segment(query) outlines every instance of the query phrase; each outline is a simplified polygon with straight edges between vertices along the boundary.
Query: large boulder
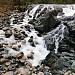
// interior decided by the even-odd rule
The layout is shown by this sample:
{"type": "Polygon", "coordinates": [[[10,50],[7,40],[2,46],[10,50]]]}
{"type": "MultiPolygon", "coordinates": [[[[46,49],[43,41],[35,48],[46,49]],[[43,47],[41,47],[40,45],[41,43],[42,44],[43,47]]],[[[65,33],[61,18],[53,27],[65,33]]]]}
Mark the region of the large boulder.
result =
{"type": "MultiPolygon", "coordinates": [[[[28,22],[31,24],[33,24],[35,29],[40,32],[47,32],[51,30],[53,28],[60,24],[60,22],[56,17],[59,11],[55,10],[52,10],[48,11],[47,8],[43,8],[45,9],[36,17],[35,17],[31,20],[28,22]]],[[[35,15],[36,16],[37,12],[35,15]]]]}
{"type": "MultiPolygon", "coordinates": [[[[71,68],[69,67],[72,66],[72,61],[70,59],[60,56],[63,54],[55,54],[51,52],[52,53],[49,53],[45,59],[45,60],[42,61],[42,65],[43,64],[50,67],[53,73],[54,73],[54,71],[59,71],[57,72],[65,70],[65,67],[67,69],[71,68]]],[[[53,74],[53,75],[54,75],[55,74],[53,74]]]]}
{"type": "Polygon", "coordinates": [[[53,28],[60,24],[60,20],[59,22],[54,16],[49,13],[47,13],[45,17],[41,17],[40,22],[40,24],[36,25],[35,24],[35,29],[42,32],[48,32],[49,31],[53,28]]]}

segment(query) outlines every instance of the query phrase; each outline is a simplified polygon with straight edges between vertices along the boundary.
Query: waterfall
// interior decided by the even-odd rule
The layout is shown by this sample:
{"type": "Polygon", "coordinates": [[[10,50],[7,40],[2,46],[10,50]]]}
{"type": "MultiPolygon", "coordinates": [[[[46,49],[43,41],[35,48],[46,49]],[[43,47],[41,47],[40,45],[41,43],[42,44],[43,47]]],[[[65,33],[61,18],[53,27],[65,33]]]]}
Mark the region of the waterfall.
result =
{"type": "Polygon", "coordinates": [[[55,48],[54,49],[55,53],[58,53],[59,43],[60,42],[61,42],[64,37],[65,37],[68,32],[68,30],[67,25],[66,27],[63,23],[63,21],[60,25],[53,30],[48,33],[47,34],[45,37],[46,43],[48,44],[53,44],[54,42],[55,48]],[[49,42],[50,43],[48,43],[48,42],[49,42]]]}
{"type": "MultiPolygon", "coordinates": [[[[13,23],[14,19],[15,21],[15,17],[13,16],[17,15],[18,16],[18,20],[20,17],[20,13],[16,13],[11,15],[10,18],[11,16],[10,23],[11,21],[10,26],[11,27],[13,32],[12,31],[12,36],[9,38],[4,37],[4,31],[0,30],[0,37],[4,38],[3,39],[2,42],[5,43],[3,42],[7,42],[9,46],[12,47],[9,45],[12,45],[12,43],[18,45],[16,46],[21,45],[21,49],[19,51],[15,51],[11,48],[6,48],[8,49],[10,54],[12,54],[16,55],[16,53],[21,52],[23,52],[26,57],[28,53],[33,52],[34,54],[34,59],[30,60],[27,60],[31,62],[33,66],[39,65],[38,64],[42,61],[40,60],[44,60],[47,55],[48,55],[50,51],[48,51],[46,45],[50,45],[49,46],[53,44],[55,45],[54,49],[55,53],[58,53],[59,43],[60,42],[61,42],[66,35],[64,34],[68,33],[68,29],[67,26],[64,25],[63,22],[54,29],[47,33],[47,35],[42,35],[41,37],[37,36],[38,31],[35,30],[33,25],[28,23],[29,21],[30,20],[34,18],[37,19],[40,14],[41,16],[41,13],[45,13],[45,12],[53,10],[55,6],[59,6],[59,5],[46,5],[36,4],[38,5],[34,5],[34,7],[28,12],[27,12],[29,9],[25,12],[24,13],[25,16],[23,16],[24,18],[23,17],[23,22],[20,22],[21,18],[20,20],[17,21],[20,23],[14,24],[13,23]],[[13,38],[15,38],[14,35],[14,29],[16,28],[20,31],[24,31],[28,36],[22,40],[19,41],[18,39],[18,41],[13,38]],[[31,46],[29,42],[28,41],[31,36],[33,36],[33,40],[35,45],[35,47],[31,46]],[[30,31],[29,31],[24,27],[26,26],[30,27],[30,31]],[[26,40],[26,43],[22,44],[25,40],[26,40]]],[[[74,15],[75,9],[74,11],[75,7],[74,9],[75,6],[70,6],[60,5],[61,9],[62,7],[64,14],[61,16],[57,16],[57,18],[60,17],[66,16],[70,16],[74,15]],[[68,13],[71,12],[70,14],[68,13]]]]}

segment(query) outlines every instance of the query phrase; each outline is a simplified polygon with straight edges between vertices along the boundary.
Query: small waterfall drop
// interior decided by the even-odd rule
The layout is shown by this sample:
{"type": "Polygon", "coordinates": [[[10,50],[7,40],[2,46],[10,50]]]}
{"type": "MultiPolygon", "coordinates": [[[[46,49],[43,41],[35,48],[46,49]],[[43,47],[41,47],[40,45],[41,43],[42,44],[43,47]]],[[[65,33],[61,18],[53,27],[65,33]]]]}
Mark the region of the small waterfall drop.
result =
{"type": "Polygon", "coordinates": [[[66,27],[62,22],[60,25],[53,30],[48,33],[47,36],[45,36],[46,43],[49,44],[54,44],[55,46],[54,50],[56,54],[57,52],[58,54],[59,42],[63,41],[61,40],[67,35],[64,35],[68,33],[67,25],[66,27]],[[47,43],[48,42],[50,43],[47,43]]]}
{"type": "MultiPolygon", "coordinates": [[[[44,60],[46,56],[49,54],[49,51],[47,50],[46,45],[49,45],[49,46],[53,44],[56,46],[54,48],[55,53],[58,53],[58,48],[59,48],[59,42],[61,42],[68,32],[68,29],[67,26],[64,25],[62,21],[60,25],[58,25],[59,26],[52,30],[52,31],[50,31],[49,33],[47,33],[47,35],[45,35],[45,36],[44,35],[40,37],[37,36],[37,34],[38,32],[34,29],[34,26],[31,24],[28,23],[30,19],[30,20],[33,19],[35,17],[35,19],[38,18],[39,15],[41,15],[41,14],[44,11],[45,14],[45,10],[47,12],[47,11],[50,11],[54,9],[55,6],[54,5],[38,5],[38,4],[37,5],[34,5],[34,7],[28,13],[27,11],[29,10],[29,9],[23,14],[25,15],[23,19],[23,22],[20,22],[21,19],[19,20],[20,23],[17,24],[13,24],[13,21],[15,21],[15,18],[14,17],[15,15],[18,15],[18,19],[19,19],[19,17],[23,17],[17,14],[13,14],[11,15],[11,19],[10,22],[11,22],[10,25],[11,26],[13,33],[12,33],[12,36],[10,38],[5,38],[5,36],[4,36],[4,31],[0,30],[0,37],[2,37],[3,39],[2,42],[6,42],[9,43],[9,46],[10,46],[10,44],[12,44],[12,43],[16,43],[16,45],[18,46],[19,44],[23,46],[21,47],[20,51],[14,51],[12,48],[9,49],[8,47],[8,49],[10,52],[8,53],[15,54],[22,51],[26,57],[28,53],[30,53],[30,52],[34,52],[34,56],[33,57],[35,58],[33,60],[29,60],[31,62],[33,66],[35,66],[38,65],[40,63],[40,61],[44,60]],[[21,40],[19,41],[19,40],[17,41],[14,39],[14,36],[13,36],[14,35],[14,30],[15,28],[18,29],[18,31],[24,31],[28,35],[26,38],[24,38],[24,40],[21,40]],[[34,43],[37,46],[33,47],[30,44],[28,41],[31,36],[33,36],[34,43]],[[30,32],[24,27],[27,26],[30,27],[30,32]],[[22,44],[25,41],[26,43],[22,44]],[[11,43],[11,42],[13,42],[11,43]],[[22,28],[21,28],[22,27],[22,28]],[[44,36],[44,37],[43,37],[44,36]],[[45,39],[45,40],[44,40],[45,39]],[[26,40],[26,41],[25,41],[26,40]],[[46,44],[45,44],[46,43],[46,44]]],[[[74,9],[72,9],[73,7],[70,6],[69,7],[68,6],[60,5],[62,7],[62,9],[64,9],[64,11],[63,12],[66,13],[65,15],[60,16],[61,18],[62,16],[66,16],[68,12],[68,15],[69,15],[69,11],[71,11],[72,12],[72,16],[74,14],[75,10],[74,10],[75,8],[74,9]],[[71,10],[73,10],[73,12],[71,10]],[[66,10],[69,10],[69,11],[66,10]],[[71,8],[71,10],[70,9],[71,8]],[[68,7],[68,8],[67,7],[68,7]]],[[[58,5],[56,5],[57,7],[58,5]]],[[[71,13],[70,14],[71,15],[71,13]]],[[[75,7],[75,6],[74,7],[75,7]]]]}

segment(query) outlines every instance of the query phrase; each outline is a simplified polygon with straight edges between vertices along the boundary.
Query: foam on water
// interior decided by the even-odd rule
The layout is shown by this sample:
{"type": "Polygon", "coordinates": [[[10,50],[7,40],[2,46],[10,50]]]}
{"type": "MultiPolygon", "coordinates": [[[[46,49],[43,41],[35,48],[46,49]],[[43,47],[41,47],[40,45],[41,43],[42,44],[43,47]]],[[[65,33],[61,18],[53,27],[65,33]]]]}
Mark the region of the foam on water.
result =
{"type": "MultiPolygon", "coordinates": [[[[46,47],[45,44],[45,42],[43,36],[42,37],[38,37],[36,33],[37,33],[39,32],[35,31],[34,26],[29,24],[28,25],[29,16],[27,15],[26,14],[23,20],[24,21],[20,23],[22,24],[13,24],[13,20],[15,20],[14,15],[16,14],[13,14],[9,17],[11,17],[10,22],[11,22],[10,25],[12,28],[13,33],[11,37],[9,38],[5,38],[4,33],[2,30],[0,33],[0,38],[2,33],[3,34],[2,39],[3,37],[3,42],[7,42],[9,46],[11,46],[11,45],[13,42],[15,46],[16,45],[17,47],[17,45],[21,45],[21,47],[19,51],[16,51],[11,48],[11,47],[7,47],[6,50],[9,50],[9,53],[14,56],[15,55],[20,52],[23,52],[25,54],[23,55],[27,57],[27,55],[31,52],[33,52],[34,53],[33,58],[34,59],[31,59],[27,60],[31,62],[33,66],[39,65],[40,62],[45,59],[45,58],[48,54],[49,52],[46,47]],[[25,39],[18,42],[17,40],[15,40],[14,34],[13,36],[14,32],[14,28],[18,28],[16,29],[21,30],[25,32],[28,36],[29,37],[23,38],[25,39]],[[31,46],[29,42],[27,41],[29,40],[31,36],[33,36],[33,40],[35,45],[35,47],[31,46]],[[29,25],[30,27],[31,32],[27,31],[26,28],[23,28],[22,30],[21,26],[26,26],[29,25]],[[24,42],[25,40],[25,44],[24,42]]],[[[37,7],[33,8],[34,9],[30,11],[32,12],[28,13],[31,14],[33,16],[35,12],[39,6],[40,5],[36,6],[37,7]]]]}
{"type": "Polygon", "coordinates": [[[57,16],[57,18],[60,18],[64,16],[71,16],[75,15],[75,5],[61,5],[62,10],[63,8],[63,13],[65,13],[61,16],[57,16]]]}
{"type": "MultiPolygon", "coordinates": [[[[1,29],[0,32],[0,38],[4,38],[3,39],[2,41],[0,39],[0,42],[6,42],[10,45],[13,43],[16,43],[16,45],[22,45],[22,46],[19,51],[15,51],[12,49],[8,47],[7,49],[8,49],[10,54],[15,55],[19,52],[24,52],[25,57],[26,56],[31,52],[35,53],[34,54],[34,59],[32,60],[29,59],[29,60],[32,64],[34,66],[38,65],[41,61],[41,60],[45,59],[45,58],[48,54],[49,52],[46,47],[45,45],[45,41],[43,35],[42,37],[38,37],[36,33],[37,33],[39,32],[35,31],[34,26],[30,24],[28,24],[30,18],[29,17],[27,14],[27,10],[25,13],[25,18],[24,16],[23,22],[20,22],[23,24],[13,24],[13,20],[16,19],[12,16],[16,14],[12,14],[11,17],[10,22],[11,20],[10,26],[13,27],[12,31],[15,27],[16,28],[19,30],[23,30],[28,36],[29,37],[24,38],[24,40],[19,41],[19,42],[15,40],[13,34],[12,35],[10,38],[5,38],[4,33],[1,29]],[[31,36],[33,36],[33,42],[34,40],[35,47],[32,47],[28,41],[31,36]],[[27,31],[25,28],[21,29],[20,26],[26,26],[29,25],[30,27],[31,32],[27,31]]],[[[55,42],[55,50],[54,48],[56,54],[58,51],[57,51],[59,46],[59,42],[64,38],[64,34],[66,29],[66,27],[62,22],[59,26],[50,32],[49,31],[48,35],[50,38],[51,40],[53,37],[53,42],[55,42]]],[[[71,6],[66,6],[66,7],[62,5],[63,9],[64,14],[65,12],[64,16],[70,16],[74,15],[75,10],[70,7],[71,6]]],[[[32,16],[31,20],[32,18],[33,20],[34,15],[39,7],[39,5],[36,5],[29,13],[30,16],[32,16]]],[[[43,11],[46,6],[48,8],[46,9],[52,8],[53,11],[54,7],[53,9],[54,5],[49,6],[51,5],[44,5],[44,7],[41,7],[43,8],[39,11],[40,12],[36,14],[36,17],[43,11]]]]}
{"type": "Polygon", "coordinates": [[[61,42],[62,40],[63,39],[65,35],[64,35],[66,31],[67,33],[67,28],[62,22],[60,25],[53,30],[46,35],[48,36],[45,36],[45,38],[50,37],[46,40],[50,39],[48,40],[55,44],[55,48],[54,49],[56,54],[58,52],[59,44],[60,40],[61,42]]]}

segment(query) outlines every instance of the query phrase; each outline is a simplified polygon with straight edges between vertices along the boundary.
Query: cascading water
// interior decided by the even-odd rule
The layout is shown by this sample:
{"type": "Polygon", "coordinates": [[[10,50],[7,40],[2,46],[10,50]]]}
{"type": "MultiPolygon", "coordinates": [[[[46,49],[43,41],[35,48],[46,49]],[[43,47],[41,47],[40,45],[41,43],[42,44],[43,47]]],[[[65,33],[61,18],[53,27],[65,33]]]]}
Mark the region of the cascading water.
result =
{"type": "MultiPolygon", "coordinates": [[[[55,46],[54,50],[56,54],[57,52],[58,54],[59,42],[63,41],[61,40],[67,35],[64,35],[68,33],[67,25],[66,27],[62,22],[60,25],[53,30],[48,33],[47,32],[47,36],[45,36],[45,40],[47,41],[45,41],[47,45],[51,45],[54,44],[55,46]]],[[[49,47],[49,49],[50,49],[50,48],[49,47]]]]}
{"type": "MultiPolygon", "coordinates": [[[[0,42],[7,42],[8,44],[9,45],[13,43],[16,43],[16,45],[20,45],[18,44],[22,45],[21,49],[19,51],[15,51],[11,48],[7,48],[9,51],[9,53],[17,55],[15,54],[22,51],[23,53],[24,51],[24,55],[27,56],[28,53],[33,52],[34,54],[34,59],[30,60],[29,58],[29,61],[33,64],[31,65],[35,66],[39,64],[41,60],[44,60],[46,56],[47,56],[49,52],[46,47],[47,44],[48,46],[49,44],[49,46],[53,44],[55,44],[55,45],[54,49],[56,54],[58,51],[59,46],[59,42],[63,40],[62,39],[66,36],[65,35],[68,31],[67,26],[64,25],[63,22],[59,25],[57,26],[59,27],[57,27],[48,33],[43,37],[42,35],[42,37],[38,37],[37,34],[38,33],[34,28],[34,26],[28,23],[30,19],[33,19],[35,15],[35,19],[39,17],[36,16],[40,15],[41,12],[44,11],[45,7],[47,11],[49,11],[53,10],[55,6],[54,5],[50,6],[52,5],[40,5],[42,6],[38,5],[34,5],[36,6],[34,7],[33,8],[30,12],[27,12],[28,10],[24,13],[25,15],[22,23],[21,21],[19,24],[13,24],[13,20],[15,20],[14,15],[15,15],[17,14],[13,14],[10,16],[11,18],[10,22],[11,21],[10,25],[12,29],[13,33],[11,37],[9,38],[5,38],[4,36],[4,32],[2,31],[0,31],[0,38],[1,36],[4,40],[0,42]],[[21,31],[23,31],[28,35],[24,40],[20,40],[19,42],[15,40],[13,35],[14,33],[14,28],[16,28],[21,31]],[[35,45],[35,47],[32,47],[28,41],[31,36],[33,36],[33,40],[35,45]],[[30,27],[30,31],[29,31],[25,28],[23,27],[28,26],[30,27]],[[49,9],[51,8],[51,10],[47,10],[49,9]],[[43,40],[45,39],[43,38],[45,38],[46,41],[43,40]],[[20,27],[23,26],[22,28],[20,27]],[[38,13],[37,11],[38,9],[38,13]],[[25,44],[24,42],[25,40],[25,44]],[[46,46],[45,43],[46,42],[46,44],[46,46]]],[[[64,9],[64,12],[67,13],[66,9],[62,6],[64,5],[61,5],[62,9],[64,9]]],[[[67,14],[61,16],[57,16],[57,17],[61,17],[66,15],[67,14]]],[[[75,10],[74,9],[72,13],[73,15],[75,10]]],[[[69,8],[68,8],[69,10],[71,9],[69,8]]]]}
{"type": "MultiPolygon", "coordinates": [[[[31,32],[30,32],[23,30],[28,34],[28,38],[26,38],[27,41],[25,42],[27,42],[26,45],[23,45],[21,49],[21,51],[23,51],[25,55],[26,56],[29,52],[33,51],[34,53],[34,60],[28,60],[32,62],[31,63],[34,65],[36,65],[41,61],[39,60],[43,60],[49,52],[46,50],[45,43],[43,42],[47,42],[50,46],[51,45],[54,43],[55,47],[54,45],[54,49],[55,53],[58,53],[59,44],[60,40],[61,42],[62,40],[65,36],[66,33],[68,33],[67,25],[66,27],[63,23],[63,21],[60,25],[48,33],[46,34],[48,35],[44,36],[46,40],[45,41],[43,40],[44,38],[43,37],[39,37],[36,35],[36,31],[35,31],[33,26],[31,24],[30,27],[31,25],[31,29],[32,27],[31,32]],[[35,45],[37,46],[35,48],[30,46],[28,43],[27,40],[28,42],[28,40],[30,36],[34,36],[34,42],[38,42],[39,45],[35,45]],[[24,51],[25,50],[27,51],[24,51]]],[[[49,5],[34,5],[33,9],[29,12],[27,12],[28,10],[24,13],[26,14],[23,20],[24,22],[23,23],[19,25],[16,25],[14,26],[18,28],[23,25],[26,26],[24,25],[29,25],[28,23],[29,19],[30,19],[30,20],[34,18],[37,19],[37,16],[41,14],[41,12],[45,10],[46,11],[50,11],[54,9],[54,5],[53,4],[50,8],[49,5]],[[52,8],[49,10],[47,9],[52,8]],[[44,9],[47,8],[46,10],[44,9]],[[30,16],[32,17],[29,17],[30,16]]],[[[66,13],[65,8],[63,8],[65,13],[66,13]]],[[[13,21],[13,18],[12,19],[13,21]]],[[[12,21],[11,22],[12,24],[12,21]]]]}

